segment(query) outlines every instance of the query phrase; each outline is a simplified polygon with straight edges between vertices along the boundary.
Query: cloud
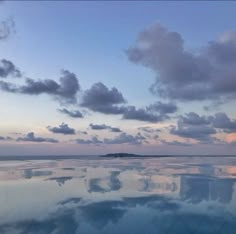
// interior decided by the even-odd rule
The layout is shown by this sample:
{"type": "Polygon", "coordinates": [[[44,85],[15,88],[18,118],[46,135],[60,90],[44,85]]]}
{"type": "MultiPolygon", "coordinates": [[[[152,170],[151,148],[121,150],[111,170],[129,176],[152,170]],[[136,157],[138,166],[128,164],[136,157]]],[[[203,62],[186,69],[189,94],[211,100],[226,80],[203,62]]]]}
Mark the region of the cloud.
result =
{"type": "Polygon", "coordinates": [[[211,118],[209,117],[204,116],[200,116],[197,114],[193,112],[189,112],[191,113],[186,113],[185,116],[180,116],[181,122],[185,124],[193,125],[197,125],[210,124],[211,120],[211,118]]]}
{"type": "Polygon", "coordinates": [[[140,130],[144,132],[151,133],[158,133],[162,131],[160,129],[156,129],[149,127],[139,127],[138,130],[140,130]]]}
{"type": "Polygon", "coordinates": [[[177,100],[204,100],[208,99],[213,100],[235,98],[236,84],[235,74],[236,72],[236,31],[223,33],[220,38],[209,43],[196,53],[190,51],[184,48],[184,41],[182,37],[179,33],[170,31],[158,23],[156,23],[143,31],[139,34],[135,44],[126,51],[127,56],[131,62],[142,65],[151,69],[156,73],[156,79],[151,88],[152,92],[162,97],[177,100]]]}
{"type": "Polygon", "coordinates": [[[124,132],[119,135],[111,139],[104,139],[104,143],[107,144],[132,144],[136,145],[138,144],[142,144],[142,143],[146,138],[139,133],[134,136],[126,133],[124,132]]]}
{"type": "Polygon", "coordinates": [[[192,144],[178,141],[175,140],[173,141],[160,140],[161,143],[166,145],[175,146],[192,146],[192,144]]]}
{"type": "Polygon", "coordinates": [[[39,143],[43,142],[54,143],[58,143],[58,140],[51,138],[35,137],[34,132],[30,132],[24,137],[17,138],[17,141],[21,141],[34,142],[39,142],[39,143]]]}
{"type": "Polygon", "coordinates": [[[104,144],[102,145],[106,144],[110,145],[111,144],[131,144],[136,145],[143,144],[141,143],[147,139],[139,133],[138,132],[135,136],[125,133],[124,131],[117,136],[113,138],[106,138],[102,140],[100,140],[95,136],[94,136],[90,139],[80,139],[80,138],[75,140],[76,143],[81,144],[93,144],[95,145],[104,144]]]}
{"type": "Polygon", "coordinates": [[[213,142],[215,139],[210,135],[216,134],[216,131],[214,127],[208,123],[206,123],[204,117],[201,117],[194,113],[189,113],[185,115],[187,116],[180,116],[180,117],[177,123],[177,128],[176,126],[172,126],[170,130],[170,133],[181,137],[187,138],[191,138],[199,141],[203,143],[204,142],[213,142]]]}
{"type": "Polygon", "coordinates": [[[110,131],[113,132],[123,132],[119,129],[121,128],[114,127],[110,127],[110,131]]]}
{"type": "Polygon", "coordinates": [[[30,78],[26,78],[26,84],[21,86],[17,86],[11,83],[1,81],[0,84],[1,89],[8,92],[26,94],[31,95],[35,95],[46,94],[51,95],[63,102],[75,103],[76,101],[76,95],[80,88],[77,77],[76,78],[75,74],[70,72],[66,70],[62,70],[62,75],[60,79],[60,84],[55,81],[50,79],[36,81],[30,78]]]}
{"type": "Polygon", "coordinates": [[[47,127],[49,131],[50,131],[57,134],[72,135],[76,134],[75,133],[75,129],[69,127],[68,124],[62,123],[62,124],[58,126],[60,127],[51,127],[49,126],[47,127]]]}
{"type": "Polygon", "coordinates": [[[6,137],[0,136],[0,141],[8,141],[13,140],[13,138],[8,136],[6,137]]]}
{"type": "MultiPolygon", "coordinates": [[[[11,19],[7,19],[0,22],[0,40],[4,40],[9,38],[10,34],[15,31],[15,24],[13,20],[11,19]]],[[[1,0],[0,3],[2,2],[1,0]]]]}
{"type": "Polygon", "coordinates": [[[92,144],[96,145],[101,144],[104,142],[100,140],[95,136],[90,139],[84,140],[86,139],[79,139],[79,138],[75,140],[76,143],[81,144],[92,144]]]}
{"type": "Polygon", "coordinates": [[[78,110],[74,111],[70,111],[65,108],[61,109],[58,109],[59,112],[60,110],[60,112],[65,114],[73,118],[83,118],[83,117],[82,113],[78,110]]]}
{"type": "Polygon", "coordinates": [[[120,114],[123,112],[123,108],[122,108],[116,105],[124,103],[126,102],[121,92],[120,92],[115,88],[108,89],[103,83],[99,82],[100,83],[95,83],[90,89],[86,90],[84,94],[82,99],[81,106],[85,107],[93,111],[100,112],[106,114],[120,114]]]}
{"type": "Polygon", "coordinates": [[[143,108],[137,108],[134,106],[129,106],[127,107],[126,107],[124,112],[123,115],[123,119],[137,120],[141,121],[152,122],[160,122],[169,118],[168,116],[164,114],[159,114],[152,111],[154,110],[149,107],[143,108]]]}
{"type": "Polygon", "coordinates": [[[198,140],[201,142],[211,142],[216,141],[220,142],[221,141],[217,139],[212,137],[213,134],[215,134],[221,130],[226,133],[231,133],[236,132],[236,120],[233,120],[228,117],[225,113],[220,112],[215,114],[216,115],[204,116],[200,116],[194,112],[190,112],[190,113],[185,114],[185,116],[180,116],[177,123],[177,127],[173,125],[170,129],[170,133],[176,135],[186,138],[190,138],[198,140]]]}
{"type": "Polygon", "coordinates": [[[9,76],[17,77],[21,77],[22,75],[21,73],[11,61],[5,59],[1,59],[0,62],[0,78],[7,78],[9,76]]]}
{"type": "Polygon", "coordinates": [[[85,131],[76,131],[80,134],[87,135],[89,134],[85,131]]]}
{"type": "Polygon", "coordinates": [[[216,113],[214,117],[210,118],[212,119],[213,126],[216,128],[222,129],[224,132],[231,133],[236,132],[236,120],[232,120],[224,113],[216,113]]]}
{"type": "Polygon", "coordinates": [[[89,125],[91,129],[96,130],[103,130],[107,129],[111,131],[112,132],[122,132],[119,128],[113,127],[103,124],[99,125],[100,124],[92,124],[92,123],[89,125]]]}
{"type": "MultiPolygon", "coordinates": [[[[169,118],[168,114],[173,113],[177,111],[177,106],[172,103],[167,103],[157,102],[144,108],[137,108],[131,105],[125,106],[126,101],[123,96],[122,93],[115,88],[114,87],[110,89],[106,87],[103,83],[99,82],[94,84],[91,88],[85,91],[82,98],[81,105],[83,107],[85,107],[93,111],[98,112],[105,114],[121,114],[123,119],[129,119],[142,121],[153,122],[157,122],[162,121],[169,118]]],[[[119,131],[118,129],[113,129],[112,132],[119,131]]]]}
{"type": "Polygon", "coordinates": [[[177,106],[173,103],[167,103],[157,102],[153,104],[152,104],[147,107],[148,110],[153,111],[159,112],[161,114],[168,114],[175,113],[177,110],[177,106]]]}
{"type": "Polygon", "coordinates": [[[144,136],[148,138],[152,138],[152,139],[156,140],[160,137],[159,136],[158,134],[162,131],[159,129],[157,129],[149,127],[139,127],[138,130],[142,131],[144,136]]]}

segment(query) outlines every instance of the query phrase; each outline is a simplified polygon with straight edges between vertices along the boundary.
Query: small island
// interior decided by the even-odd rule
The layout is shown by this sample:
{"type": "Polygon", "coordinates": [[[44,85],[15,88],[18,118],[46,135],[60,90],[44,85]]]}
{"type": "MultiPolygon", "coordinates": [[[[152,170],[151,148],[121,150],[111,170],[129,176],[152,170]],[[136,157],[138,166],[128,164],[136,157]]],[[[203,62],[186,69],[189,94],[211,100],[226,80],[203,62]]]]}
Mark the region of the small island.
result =
{"type": "Polygon", "coordinates": [[[132,154],[128,153],[108,153],[110,154],[102,155],[100,156],[103,157],[112,157],[117,158],[132,157],[147,157],[143,155],[132,154]]]}

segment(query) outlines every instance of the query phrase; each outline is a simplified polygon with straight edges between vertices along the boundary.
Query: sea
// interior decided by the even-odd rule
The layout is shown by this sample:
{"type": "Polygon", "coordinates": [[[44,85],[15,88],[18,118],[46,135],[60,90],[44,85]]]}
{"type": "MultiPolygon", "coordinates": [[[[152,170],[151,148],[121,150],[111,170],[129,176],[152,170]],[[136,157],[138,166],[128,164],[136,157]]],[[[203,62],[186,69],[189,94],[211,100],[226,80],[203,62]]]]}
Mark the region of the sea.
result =
{"type": "Polygon", "coordinates": [[[0,158],[0,234],[236,234],[236,157],[217,156],[207,157],[194,156],[148,157],[98,157],[94,156],[68,157],[15,157],[11,158],[5,157],[0,158]]]}

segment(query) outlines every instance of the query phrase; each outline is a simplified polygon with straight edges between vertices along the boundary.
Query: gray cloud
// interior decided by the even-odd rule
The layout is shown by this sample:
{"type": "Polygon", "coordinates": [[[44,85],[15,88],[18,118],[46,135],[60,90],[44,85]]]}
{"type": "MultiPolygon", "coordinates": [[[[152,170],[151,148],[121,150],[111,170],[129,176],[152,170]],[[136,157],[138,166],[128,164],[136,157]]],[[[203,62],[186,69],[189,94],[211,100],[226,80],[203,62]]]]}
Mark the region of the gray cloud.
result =
{"type": "Polygon", "coordinates": [[[92,123],[89,125],[91,129],[96,130],[103,130],[107,129],[111,131],[112,132],[121,132],[121,130],[119,128],[113,127],[103,124],[99,125],[100,124],[92,124],[92,123]]]}
{"type": "Polygon", "coordinates": [[[143,108],[138,108],[138,109],[134,106],[129,106],[125,108],[123,115],[123,119],[137,120],[141,121],[152,122],[160,122],[169,118],[167,115],[163,114],[158,114],[152,111],[149,107],[143,108]]]}
{"type": "Polygon", "coordinates": [[[35,137],[34,132],[30,132],[24,137],[17,138],[17,141],[21,141],[34,142],[40,142],[38,143],[42,142],[57,143],[58,143],[58,140],[51,138],[35,137]]]}
{"type": "Polygon", "coordinates": [[[192,144],[188,143],[180,142],[175,140],[173,141],[160,140],[161,143],[166,145],[177,146],[192,146],[192,144]]]}
{"type": "Polygon", "coordinates": [[[58,109],[59,112],[60,110],[60,112],[65,114],[73,118],[83,118],[83,114],[78,110],[74,111],[70,111],[65,108],[61,109],[58,109]]]}
{"type": "Polygon", "coordinates": [[[149,127],[139,127],[138,130],[140,130],[144,132],[151,133],[158,133],[162,131],[159,129],[157,129],[149,127]]]}
{"type": "Polygon", "coordinates": [[[1,59],[0,62],[0,76],[1,78],[5,78],[9,76],[16,77],[21,77],[22,75],[21,73],[11,61],[5,59],[1,59]]]}
{"type": "Polygon", "coordinates": [[[109,90],[103,83],[99,82],[100,83],[95,83],[90,89],[86,90],[84,94],[82,99],[81,106],[82,106],[94,111],[99,112],[106,114],[121,114],[123,111],[123,109],[116,105],[121,104],[126,102],[123,96],[117,89],[113,87],[113,88],[109,90]]]}
{"type": "Polygon", "coordinates": [[[213,141],[213,137],[212,139],[211,135],[216,133],[216,131],[213,127],[204,125],[193,126],[189,126],[182,123],[183,122],[178,122],[177,128],[176,126],[172,127],[170,131],[171,134],[177,135],[181,137],[187,138],[191,138],[197,140],[201,142],[211,142],[213,141]]]}
{"type": "Polygon", "coordinates": [[[236,32],[228,32],[223,34],[218,40],[212,41],[196,53],[191,52],[184,48],[184,41],[180,34],[176,32],[171,32],[161,25],[157,23],[143,31],[139,34],[135,45],[129,48],[126,52],[130,61],[147,67],[155,71],[157,75],[155,83],[151,87],[152,92],[163,97],[182,100],[202,100],[209,99],[213,100],[220,99],[236,98],[235,92],[236,90],[236,81],[235,77],[236,67],[236,32]]]}
{"type": "Polygon", "coordinates": [[[113,138],[106,138],[102,140],[100,140],[95,136],[94,136],[90,139],[80,139],[80,138],[75,140],[76,143],[81,144],[92,144],[96,145],[105,144],[131,144],[136,145],[143,144],[141,143],[147,139],[139,133],[138,133],[135,135],[134,136],[126,133],[124,131],[117,136],[113,138]]]}
{"type": "Polygon", "coordinates": [[[90,139],[84,140],[86,139],[78,139],[74,140],[77,142],[75,143],[82,144],[92,144],[96,145],[101,144],[104,142],[100,140],[95,136],[90,139]]]}
{"type": "Polygon", "coordinates": [[[228,117],[225,113],[216,113],[215,115],[207,116],[200,116],[194,112],[190,112],[190,113],[185,114],[185,116],[180,116],[176,126],[172,126],[170,129],[170,133],[176,135],[186,138],[190,138],[195,139],[201,142],[216,142],[220,143],[220,140],[217,139],[211,136],[215,134],[221,130],[226,133],[229,133],[236,132],[236,120],[233,120],[228,117]]]}
{"type": "Polygon", "coordinates": [[[197,114],[193,112],[189,112],[191,113],[186,113],[185,116],[180,116],[181,122],[185,124],[193,125],[197,125],[210,124],[211,120],[211,117],[201,116],[200,116],[197,114]]]}
{"type": "Polygon", "coordinates": [[[75,129],[69,127],[68,124],[62,123],[62,124],[58,126],[60,127],[47,127],[49,131],[50,131],[57,134],[72,135],[76,134],[75,133],[75,129]]]}
{"type": "Polygon", "coordinates": [[[104,139],[104,143],[107,144],[133,144],[137,145],[138,144],[142,144],[142,143],[146,138],[139,133],[134,136],[126,133],[124,132],[115,137],[111,139],[104,139]]]}
{"type": "Polygon", "coordinates": [[[220,142],[216,138],[212,137],[212,135],[217,133],[217,131],[221,130],[227,133],[229,133],[236,132],[236,120],[233,120],[228,117],[225,113],[216,113],[215,115],[207,116],[200,116],[194,112],[190,112],[190,113],[185,114],[185,116],[180,116],[176,126],[172,126],[170,129],[170,133],[176,135],[186,138],[190,138],[195,139],[201,142],[211,142],[216,141],[220,142]]]}
{"type": "Polygon", "coordinates": [[[175,113],[177,110],[177,106],[173,103],[167,103],[157,102],[153,104],[152,104],[147,107],[148,110],[153,111],[159,112],[159,113],[163,115],[164,114],[168,114],[175,113]]]}
{"type": "Polygon", "coordinates": [[[100,124],[92,124],[92,123],[89,125],[91,129],[96,130],[101,130],[108,129],[111,127],[109,126],[104,124],[98,125],[100,124]]]}
{"type": "Polygon", "coordinates": [[[119,129],[121,128],[114,127],[110,127],[110,131],[113,132],[123,132],[119,129]]]}
{"type": "MultiPolygon", "coordinates": [[[[0,22],[0,40],[4,40],[8,38],[9,38],[10,34],[15,31],[15,24],[13,20],[11,19],[7,19],[0,22]]],[[[1,4],[1,0],[0,2],[1,4]]]]}
{"type": "Polygon", "coordinates": [[[225,132],[229,133],[236,132],[236,120],[232,120],[224,113],[219,113],[215,114],[215,116],[211,117],[212,122],[214,127],[217,128],[221,129],[225,132]]]}
{"type": "Polygon", "coordinates": [[[13,138],[8,136],[6,137],[0,136],[0,141],[8,141],[13,140],[13,138]]]}
{"type": "Polygon", "coordinates": [[[216,133],[216,131],[209,120],[210,118],[211,117],[200,116],[193,112],[189,112],[191,113],[188,113],[184,116],[180,116],[176,126],[172,126],[170,129],[170,133],[182,137],[187,138],[191,138],[197,140],[201,142],[213,142],[215,139],[211,136],[216,133]]]}
{"type": "MultiPolygon", "coordinates": [[[[175,104],[171,103],[165,103],[157,102],[144,108],[137,108],[131,105],[129,106],[125,106],[126,101],[123,96],[121,92],[120,92],[114,87],[109,90],[104,84],[100,83],[95,83],[90,89],[86,90],[84,94],[82,99],[81,106],[89,109],[94,111],[106,114],[121,114],[123,119],[129,119],[142,121],[153,122],[157,122],[162,121],[169,118],[168,114],[176,112],[177,108],[175,104]]],[[[114,132],[119,129],[113,129],[114,132]]]]}
{"type": "Polygon", "coordinates": [[[77,131],[78,134],[88,135],[89,134],[85,131],[77,131]]]}
{"type": "Polygon", "coordinates": [[[76,95],[80,88],[77,78],[74,73],[72,73],[66,70],[62,70],[62,75],[60,79],[60,84],[55,81],[50,79],[42,80],[35,81],[35,80],[28,78],[26,80],[26,84],[21,86],[17,86],[10,83],[1,81],[0,84],[1,89],[8,92],[25,94],[34,95],[45,94],[52,95],[57,98],[61,101],[73,103],[77,102],[76,101],[76,95]]]}

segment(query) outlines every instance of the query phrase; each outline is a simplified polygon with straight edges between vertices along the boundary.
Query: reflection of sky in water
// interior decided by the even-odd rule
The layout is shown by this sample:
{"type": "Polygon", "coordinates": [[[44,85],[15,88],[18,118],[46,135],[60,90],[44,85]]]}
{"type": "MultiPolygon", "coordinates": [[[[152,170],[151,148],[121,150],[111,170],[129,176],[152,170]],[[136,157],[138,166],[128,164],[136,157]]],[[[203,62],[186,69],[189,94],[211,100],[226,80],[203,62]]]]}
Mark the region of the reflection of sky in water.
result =
{"type": "Polygon", "coordinates": [[[0,234],[60,234],[67,233],[98,234],[122,233],[141,234],[164,233],[187,234],[191,233],[210,234],[235,234],[236,226],[236,158],[190,158],[186,158],[110,159],[53,160],[25,161],[2,161],[0,165],[0,234]]]}

